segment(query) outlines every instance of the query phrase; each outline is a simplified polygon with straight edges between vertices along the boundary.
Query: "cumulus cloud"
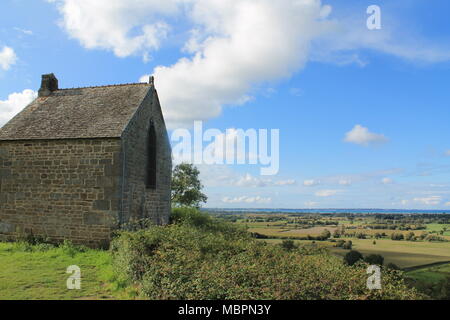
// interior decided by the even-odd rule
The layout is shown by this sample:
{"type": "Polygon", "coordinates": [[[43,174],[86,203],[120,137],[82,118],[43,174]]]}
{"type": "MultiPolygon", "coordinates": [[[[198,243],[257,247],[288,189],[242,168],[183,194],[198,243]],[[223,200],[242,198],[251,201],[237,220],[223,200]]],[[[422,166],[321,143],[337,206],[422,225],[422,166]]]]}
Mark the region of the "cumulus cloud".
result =
{"type": "Polygon", "coordinates": [[[244,203],[249,204],[268,204],[272,202],[272,198],[271,197],[251,196],[243,196],[239,197],[232,197],[234,198],[228,197],[224,197],[221,202],[232,204],[244,203]]]}
{"type": "Polygon", "coordinates": [[[329,26],[326,18],[331,11],[331,7],[322,5],[320,0],[262,0],[258,1],[240,0],[168,0],[164,1],[152,0],[96,0],[55,0],[62,17],[60,24],[72,38],[77,39],[84,47],[110,50],[120,57],[136,54],[144,55],[160,47],[170,30],[168,20],[172,17],[185,17],[191,26],[190,35],[183,47],[186,56],[170,66],[158,66],[153,71],[169,128],[191,125],[193,120],[205,120],[219,115],[224,105],[232,104],[237,105],[247,102],[250,98],[248,94],[253,85],[290,76],[307,62],[310,44],[313,39],[324,32],[329,26]]]}
{"type": "Polygon", "coordinates": [[[187,48],[193,57],[181,59],[172,66],[158,66],[154,71],[162,102],[166,106],[165,115],[172,126],[183,126],[195,120],[205,120],[220,115],[223,106],[229,104],[240,105],[252,98],[247,95],[253,85],[290,76],[294,72],[304,66],[308,59],[310,41],[324,30],[326,26],[323,20],[319,20],[324,10],[319,1],[311,0],[301,1],[283,0],[273,1],[269,0],[255,1],[240,0],[224,1],[205,0],[194,2],[191,18],[198,27],[187,48]]]}
{"type": "Polygon", "coordinates": [[[416,198],[412,199],[416,202],[426,205],[439,205],[442,201],[442,197],[440,196],[430,196],[428,197],[416,198]]]}
{"type": "Polygon", "coordinates": [[[2,50],[0,52],[0,68],[4,70],[9,70],[11,66],[15,64],[17,60],[17,57],[15,52],[12,48],[5,46],[4,46],[2,50]]]}
{"type": "MultiPolygon", "coordinates": [[[[172,43],[180,43],[184,56],[172,65],[160,66],[149,72],[155,76],[167,124],[170,129],[192,125],[192,120],[206,120],[220,115],[223,106],[243,104],[251,99],[251,91],[256,86],[290,76],[301,69],[310,59],[341,64],[357,63],[362,66],[368,63],[358,53],[359,49],[373,49],[407,59],[433,62],[450,60],[450,51],[416,41],[406,42],[394,32],[389,32],[384,29],[372,32],[363,27],[365,22],[350,16],[331,19],[331,6],[325,5],[319,0],[227,0],[95,0],[46,0],[57,4],[61,17],[60,25],[70,36],[86,48],[108,50],[120,57],[140,54],[146,62],[150,60],[152,51],[158,50],[171,35],[172,43]],[[172,25],[172,21],[181,21],[186,28],[178,30],[180,24],[172,25]]],[[[147,76],[141,81],[147,81],[147,76]]]]}
{"type": "Polygon", "coordinates": [[[394,182],[393,179],[385,177],[386,178],[381,179],[381,183],[386,185],[391,184],[395,183],[394,182]]]}
{"type": "Polygon", "coordinates": [[[94,1],[88,0],[52,0],[48,2],[55,2],[62,17],[59,23],[64,30],[68,33],[70,37],[78,40],[83,47],[90,49],[103,49],[112,51],[119,57],[125,57],[135,54],[140,54],[144,57],[148,57],[149,51],[160,48],[161,40],[165,38],[170,28],[163,18],[177,13],[179,9],[178,4],[183,1],[168,0],[164,1],[154,0],[98,0],[94,1]]]}
{"type": "Polygon", "coordinates": [[[316,196],[321,197],[328,197],[333,196],[342,191],[338,190],[320,190],[315,193],[316,196]]]}
{"type": "Polygon", "coordinates": [[[37,97],[37,92],[27,89],[20,93],[13,93],[9,95],[7,100],[0,100],[0,127],[6,123],[37,97]]]}
{"type": "Polygon", "coordinates": [[[347,142],[361,145],[365,146],[369,146],[371,144],[380,143],[384,143],[389,140],[383,135],[370,132],[369,129],[358,124],[350,131],[346,135],[344,141],[347,142]]]}

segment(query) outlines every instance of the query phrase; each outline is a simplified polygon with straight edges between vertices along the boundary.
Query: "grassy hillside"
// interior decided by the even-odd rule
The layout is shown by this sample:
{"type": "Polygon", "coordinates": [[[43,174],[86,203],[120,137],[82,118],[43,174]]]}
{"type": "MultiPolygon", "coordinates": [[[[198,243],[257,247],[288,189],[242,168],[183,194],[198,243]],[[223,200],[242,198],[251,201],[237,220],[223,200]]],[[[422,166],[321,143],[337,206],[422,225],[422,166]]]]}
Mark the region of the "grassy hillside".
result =
{"type": "Polygon", "coordinates": [[[124,294],[114,289],[114,277],[111,265],[111,257],[109,252],[76,247],[66,244],[59,247],[44,244],[38,245],[31,245],[24,243],[0,243],[0,299],[17,299],[22,300],[45,299],[59,300],[86,299],[106,299],[119,298],[124,294]],[[76,265],[80,267],[82,280],[81,285],[81,290],[68,290],[66,282],[70,274],[66,274],[67,266],[76,265]]]}
{"type": "Polygon", "coordinates": [[[179,209],[174,211],[171,224],[167,226],[154,226],[143,230],[121,232],[114,240],[109,252],[78,247],[66,243],[58,247],[46,244],[31,245],[24,243],[1,243],[0,249],[0,299],[122,299],[131,298],[156,299],[334,299],[418,299],[423,297],[404,283],[403,272],[382,268],[382,290],[368,290],[367,285],[367,264],[360,262],[352,266],[345,265],[339,257],[313,245],[305,245],[288,248],[256,240],[245,230],[230,223],[219,221],[195,210],[179,209]],[[67,266],[76,265],[80,267],[82,280],[81,290],[67,290],[66,281],[69,276],[66,272],[67,266]]]}

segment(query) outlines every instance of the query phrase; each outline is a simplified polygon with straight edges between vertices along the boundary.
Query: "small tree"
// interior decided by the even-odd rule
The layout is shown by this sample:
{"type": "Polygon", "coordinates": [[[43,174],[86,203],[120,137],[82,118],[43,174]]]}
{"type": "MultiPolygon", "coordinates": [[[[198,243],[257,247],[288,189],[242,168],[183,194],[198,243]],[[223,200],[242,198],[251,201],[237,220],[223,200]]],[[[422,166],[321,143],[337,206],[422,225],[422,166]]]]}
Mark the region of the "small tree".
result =
{"type": "Polygon", "coordinates": [[[319,238],[323,240],[326,240],[330,238],[331,236],[331,234],[329,230],[325,229],[320,235],[319,238]]]}
{"type": "Polygon", "coordinates": [[[353,265],[358,261],[363,259],[363,257],[361,253],[357,251],[353,250],[349,252],[344,256],[344,262],[348,265],[352,266],[353,265]]]}
{"type": "Polygon", "coordinates": [[[367,256],[364,259],[366,262],[372,265],[377,265],[382,266],[384,262],[384,257],[378,254],[371,254],[367,256]]]}
{"type": "Polygon", "coordinates": [[[414,232],[408,232],[405,238],[407,241],[413,241],[415,239],[415,235],[414,232]]]}
{"type": "Polygon", "coordinates": [[[290,240],[283,240],[281,244],[281,245],[285,250],[290,251],[296,248],[297,248],[297,247],[294,242],[295,241],[288,239],[290,240]]]}
{"type": "Polygon", "coordinates": [[[343,249],[351,250],[352,248],[352,242],[353,241],[349,240],[345,242],[342,247],[343,247],[343,249]]]}
{"type": "Polygon", "coordinates": [[[404,235],[401,233],[395,232],[391,234],[391,239],[394,240],[399,241],[404,239],[404,235]]]}
{"type": "Polygon", "coordinates": [[[171,195],[172,203],[176,206],[185,206],[199,208],[201,203],[206,203],[207,199],[207,196],[201,192],[203,186],[200,181],[199,178],[200,171],[192,164],[183,163],[178,165],[173,169],[172,178],[172,190],[171,195]]]}

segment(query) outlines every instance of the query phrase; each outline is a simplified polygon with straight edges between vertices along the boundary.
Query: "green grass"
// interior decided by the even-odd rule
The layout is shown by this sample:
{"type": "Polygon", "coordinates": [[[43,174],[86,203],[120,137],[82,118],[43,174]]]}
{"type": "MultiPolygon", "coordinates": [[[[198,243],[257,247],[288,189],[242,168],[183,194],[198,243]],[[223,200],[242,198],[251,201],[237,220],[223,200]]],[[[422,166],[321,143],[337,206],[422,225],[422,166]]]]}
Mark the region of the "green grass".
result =
{"type": "Polygon", "coordinates": [[[430,283],[437,283],[444,280],[445,278],[450,277],[450,263],[442,265],[429,267],[420,269],[407,272],[406,275],[411,278],[420,281],[430,283]]]}
{"type": "Polygon", "coordinates": [[[427,224],[426,227],[427,227],[426,231],[431,232],[435,232],[435,231],[439,232],[443,230],[444,227],[448,230],[442,235],[446,236],[450,236],[450,224],[442,224],[430,223],[432,224],[427,224]]]}
{"type": "Polygon", "coordinates": [[[24,243],[0,243],[0,300],[27,300],[40,299],[61,300],[84,299],[115,299],[124,296],[124,290],[117,289],[111,265],[111,255],[106,251],[86,249],[82,252],[74,247],[68,246],[59,247],[31,246],[24,243]],[[81,270],[81,290],[67,290],[66,281],[70,275],[65,272],[70,265],[78,265],[81,270]]]}

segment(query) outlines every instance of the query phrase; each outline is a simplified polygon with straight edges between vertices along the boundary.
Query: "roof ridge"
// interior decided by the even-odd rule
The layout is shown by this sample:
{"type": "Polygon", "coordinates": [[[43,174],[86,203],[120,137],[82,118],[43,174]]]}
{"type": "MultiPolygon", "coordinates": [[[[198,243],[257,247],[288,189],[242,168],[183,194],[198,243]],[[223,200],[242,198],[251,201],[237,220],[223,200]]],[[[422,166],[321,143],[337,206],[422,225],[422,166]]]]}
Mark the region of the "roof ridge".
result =
{"type": "Polygon", "coordinates": [[[115,84],[107,85],[93,86],[79,87],[65,88],[61,88],[55,91],[73,90],[76,89],[82,89],[97,88],[116,87],[126,86],[137,85],[135,86],[140,85],[151,86],[151,84],[147,83],[126,83],[124,84],[115,84]]]}

